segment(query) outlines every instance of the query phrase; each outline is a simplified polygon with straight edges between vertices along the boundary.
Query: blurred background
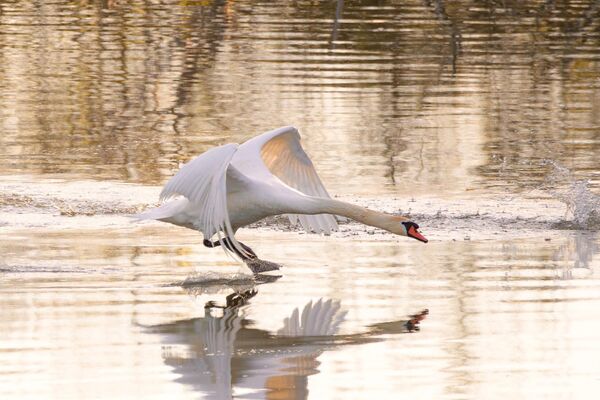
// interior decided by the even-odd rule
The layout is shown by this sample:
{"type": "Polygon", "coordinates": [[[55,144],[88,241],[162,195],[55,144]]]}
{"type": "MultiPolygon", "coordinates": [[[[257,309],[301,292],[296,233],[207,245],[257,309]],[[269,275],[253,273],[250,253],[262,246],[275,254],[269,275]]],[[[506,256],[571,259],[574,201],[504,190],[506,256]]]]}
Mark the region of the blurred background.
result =
{"type": "Polygon", "coordinates": [[[154,184],[163,183],[177,165],[216,144],[238,141],[282,125],[297,125],[304,137],[304,144],[327,185],[335,192],[362,194],[378,191],[459,192],[475,188],[520,190],[540,182],[543,172],[539,160],[550,158],[585,176],[597,171],[600,140],[600,4],[596,1],[263,1],[114,1],[61,1],[3,2],[0,6],[0,173],[60,174],[154,184]]]}

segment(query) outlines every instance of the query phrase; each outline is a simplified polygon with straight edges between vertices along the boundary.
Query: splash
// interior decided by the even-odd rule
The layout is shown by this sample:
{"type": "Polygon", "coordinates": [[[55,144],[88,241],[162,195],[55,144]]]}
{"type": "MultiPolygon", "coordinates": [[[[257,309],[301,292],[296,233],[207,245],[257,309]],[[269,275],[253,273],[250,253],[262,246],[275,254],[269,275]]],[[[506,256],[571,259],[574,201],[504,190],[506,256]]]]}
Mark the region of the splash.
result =
{"type": "Polygon", "coordinates": [[[549,165],[552,169],[546,178],[542,188],[549,193],[555,198],[565,204],[567,208],[567,216],[568,220],[560,224],[563,228],[596,230],[600,228],[600,196],[592,192],[589,188],[589,180],[577,179],[569,169],[552,160],[545,160],[544,165],[549,165]]]}

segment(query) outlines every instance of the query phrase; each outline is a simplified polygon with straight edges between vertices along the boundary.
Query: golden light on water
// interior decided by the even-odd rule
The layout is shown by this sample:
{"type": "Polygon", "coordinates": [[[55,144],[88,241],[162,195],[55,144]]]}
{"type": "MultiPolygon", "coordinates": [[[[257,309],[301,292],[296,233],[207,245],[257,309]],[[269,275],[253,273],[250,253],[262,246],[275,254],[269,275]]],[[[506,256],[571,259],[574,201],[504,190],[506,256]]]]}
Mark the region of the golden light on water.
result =
{"type": "Polygon", "coordinates": [[[0,356],[0,398],[206,398],[349,399],[409,397],[415,399],[512,398],[587,398],[600,390],[599,302],[598,176],[600,82],[598,6],[592,2],[510,2],[500,5],[460,0],[456,2],[288,2],[207,1],[2,3],[0,7],[0,356]],[[242,230],[238,236],[264,259],[284,264],[280,278],[251,283],[244,269],[219,251],[204,248],[198,233],[159,224],[134,224],[126,217],[157,201],[160,186],[182,163],[215,145],[234,142],[282,125],[297,125],[303,136],[303,144],[330,192],[345,200],[383,211],[409,213],[430,241],[427,245],[393,237],[369,227],[346,223],[331,237],[302,234],[277,224],[242,230]],[[405,329],[409,315],[430,309],[418,332],[405,329]],[[304,310],[322,324],[293,326],[304,310]],[[327,320],[336,332],[309,338],[327,320]]]}

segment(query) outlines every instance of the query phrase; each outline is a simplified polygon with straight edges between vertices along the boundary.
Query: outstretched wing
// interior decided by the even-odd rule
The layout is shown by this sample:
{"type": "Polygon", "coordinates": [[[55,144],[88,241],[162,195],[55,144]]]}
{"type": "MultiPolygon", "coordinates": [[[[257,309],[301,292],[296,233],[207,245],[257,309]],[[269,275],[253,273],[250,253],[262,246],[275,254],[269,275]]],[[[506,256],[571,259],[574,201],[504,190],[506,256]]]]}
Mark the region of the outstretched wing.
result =
{"type": "MultiPolygon", "coordinates": [[[[310,196],[329,198],[330,197],[319,177],[310,159],[303,149],[300,143],[300,136],[296,128],[289,126],[267,132],[244,143],[239,148],[238,153],[232,162],[234,166],[245,173],[250,170],[254,176],[260,179],[272,175],[288,186],[300,192],[310,196]]],[[[307,232],[311,231],[329,233],[333,230],[337,230],[338,225],[334,217],[328,214],[310,215],[299,215],[288,215],[292,224],[299,222],[307,232]]]]}
{"type": "MultiPolygon", "coordinates": [[[[192,205],[196,219],[193,223],[194,227],[203,233],[205,238],[210,240],[214,234],[218,235],[219,242],[223,240],[223,235],[229,237],[237,248],[242,254],[247,252],[235,240],[228,213],[226,179],[227,171],[232,159],[238,148],[238,144],[229,144],[212,148],[186,164],[167,182],[160,195],[160,201],[165,202],[180,196],[185,197],[192,205]]],[[[226,252],[228,248],[221,243],[223,248],[226,252]]]]}

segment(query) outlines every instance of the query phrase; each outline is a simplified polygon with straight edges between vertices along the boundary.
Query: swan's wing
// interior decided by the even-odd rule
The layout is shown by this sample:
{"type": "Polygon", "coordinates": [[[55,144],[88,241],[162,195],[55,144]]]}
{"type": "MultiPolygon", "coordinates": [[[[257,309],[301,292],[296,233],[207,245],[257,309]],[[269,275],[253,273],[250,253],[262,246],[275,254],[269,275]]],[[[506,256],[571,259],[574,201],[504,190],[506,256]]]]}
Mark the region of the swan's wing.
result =
{"type": "MultiPolygon", "coordinates": [[[[312,162],[302,147],[300,141],[300,136],[296,128],[289,126],[267,132],[248,141],[241,145],[232,163],[245,174],[261,179],[274,176],[291,188],[310,196],[329,198],[330,197],[315,169],[312,162]]],[[[329,233],[333,230],[337,230],[338,226],[334,216],[326,214],[317,215],[288,215],[292,224],[299,222],[307,232],[311,231],[329,233]]]]}
{"type": "MultiPolygon", "coordinates": [[[[223,238],[223,234],[231,239],[238,250],[245,254],[243,249],[234,238],[234,232],[231,226],[227,205],[227,171],[232,159],[238,148],[238,144],[227,144],[209,150],[187,163],[167,182],[160,195],[160,201],[167,201],[180,196],[184,197],[193,205],[196,218],[192,223],[194,227],[203,233],[205,238],[210,240],[216,233],[220,242],[223,238]]],[[[221,243],[223,249],[227,252],[227,247],[221,243]]]]}

